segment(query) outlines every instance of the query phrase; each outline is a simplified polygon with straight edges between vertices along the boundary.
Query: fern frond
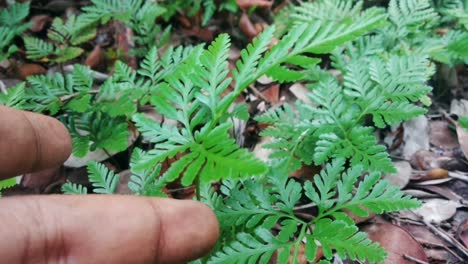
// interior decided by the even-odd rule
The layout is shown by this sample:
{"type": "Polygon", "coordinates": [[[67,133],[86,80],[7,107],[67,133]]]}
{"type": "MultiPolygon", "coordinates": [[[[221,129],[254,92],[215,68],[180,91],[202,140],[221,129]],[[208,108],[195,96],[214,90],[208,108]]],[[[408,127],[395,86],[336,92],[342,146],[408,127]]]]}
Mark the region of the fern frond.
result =
{"type": "Polygon", "coordinates": [[[333,258],[333,250],[343,259],[347,259],[364,261],[368,261],[371,263],[379,263],[385,260],[387,254],[386,254],[385,250],[376,243],[374,243],[368,238],[366,233],[359,232],[357,227],[354,225],[350,225],[343,221],[333,221],[329,219],[321,219],[316,224],[313,234],[309,236],[307,243],[315,243],[315,240],[319,241],[322,247],[324,256],[329,260],[333,258]]]}
{"type": "Polygon", "coordinates": [[[24,100],[25,94],[25,83],[20,83],[6,90],[6,93],[1,93],[0,91],[0,105],[3,105],[11,107],[18,109],[21,109],[24,103],[25,99],[24,100]]]}
{"type": "Polygon", "coordinates": [[[261,58],[261,56],[267,49],[272,39],[275,28],[272,26],[263,31],[258,37],[254,39],[252,43],[248,45],[246,49],[242,50],[240,59],[236,62],[236,68],[233,72],[233,76],[236,83],[235,87],[235,91],[243,89],[255,80],[257,75],[257,67],[261,58]]]}
{"type": "Polygon", "coordinates": [[[388,11],[390,20],[399,28],[421,27],[426,24],[431,23],[435,20],[438,19],[438,15],[435,11],[431,5],[430,1],[426,0],[390,0],[388,11]]]}
{"type": "MultiPolygon", "coordinates": [[[[7,8],[0,10],[0,25],[3,26],[8,27],[11,29],[9,30],[13,30],[29,15],[30,7],[30,2],[26,2],[22,3],[18,2],[15,2],[7,8]]],[[[17,32],[20,33],[22,32],[17,32]]]]}
{"type": "Polygon", "coordinates": [[[161,170],[161,166],[156,166],[154,169],[150,170],[139,171],[135,169],[134,170],[135,166],[145,154],[141,149],[135,149],[132,155],[130,165],[132,174],[129,181],[128,185],[129,189],[133,191],[136,195],[151,196],[156,196],[163,197],[165,196],[162,190],[166,183],[163,179],[158,181],[157,180],[161,170]]]}
{"type": "Polygon", "coordinates": [[[273,253],[278,250],[279,252],[278,259],[278,263],[287,263],[291,248],[295,245],[291,242],[281,240],[275,237],[266,229],[256,229],[254,235],[246,233],[239,233],[237,236],[237,240],[230,245],[225,246],[222,251],[216,253],[208,262],[209,264],[221,263],[225,264],[244,263],[256,263],[267,264],[273,253]]]}
{"type": "Polygon", "coordinates": [[[230,41],[229,36],[225,34],[221,34],[202,54],[200,60],[202,67],[198,69],[199,79],[197,85],[201,86],[203,91],[198,94],[197,98],[201,103],[205,105],[210,109],[213,119],[215,119],[222,114],[218,108],[218,103],[221,101],[222,93],[227,89],[231,82],[231,78],[227,78],[229,72],[228,67],[228,62],[227,60],[229,55],[230,41]]]}
{"type": "Polygon", "coordinates": [[[113,194],[115,191],[120,177],[108,169],[105,165],[93,161],[88,163],[87,172],[88,170],[89,178],[94,188],[93,191],[100,194],[113,194]]]}
{"type": "Polygon", "coordinates": [[[360,182],[356,192],[353,194],[354,187],[358,180],[364,173],[363,166],[359,165],[353,166],[345,172],[343,160],[336,160],[332,163],[326,165],[326,169],[322,171],[319,175],[315,175],[313,182],[306,182],[304,186],[304,190],[307,197],[319,207],[318,219],[330,215],[336,216],[336,212],[340,210],[347,209],[360,216],[364,217],[368,215],[368,211],[364,210],[363,207],[378,214],[406,209],[416,208],[420,206],[419,202],[401,192],[397,186],[390,186],[388,182],[380,180],[380,173],[376,172],[371,173],[360,182]],[[332,199],[337,196],[336,200],[332,199]]]}
{"type": "Polygon", "coordinates": [[[255,228],[260,225],[265,228],[271,228],[277,223],[279,219],[285,217],[282,213],[276,210],[272,205],[276,199],[268,193],[262,185],[249,182],[246,181],[245,183],[236,185],[233,189],[230,190],[229,197],[223,201],[223,206],[219,206],[216,213],[221,222],[223,227],[236,226],[244,226],[248,228],[255,228]]]}
{"type": "Polygon", "coordinates": [[[80,195],[87,194],[87,188],[79,184],[71,183],[72,182],[68,182],[64,184],[63,184],[61,188],[61,191],[65,194],[76,194],[80,195]]]}
{"type": "Polygon", "coordinates": [[[203,0],[203,8],[204,10],[202,22],[202,26],[206,26],[215,13],[217,8],[214,0],[203,0]]]}
{"type": "Polygon", "coordinates": [[[48,43],[40,39],[31,37],[25,37],[24,40],[25,46],[27,51],[27,55],[28,59],[33,59],[31,60],[39,59],[43,59],[52,54],[55,52],[55,48],[52,43],[48,43]]]}
{"type": "Polygon", "coordinates": [[[342,21],[346,19],[350,20],[358,16],[362,9],[363,1],[351,1],[341,0],[335,1],[323,0],[318,1],[310,2],[304,2],[299,5],[294,7],[290,12],[292,13],[291,18],[296,24],[305,23],[309,23],[315,20],[321,20],[342,21]]]}
{"type": "Polygon", "coordinates": [[[464,59],[468,58],[468,33],[465,33],[454,41],[449,44],[448,47],[447,47],[449,51],[455,53],[459,58],[463,58],[464,59]]]}
{"type": "Polygon", "coordinates": [[[16,178],[8,178],[10,179],[0,180],[0,191],[10,188],[16,185],[17,183],[17,182],[16,178]]]}

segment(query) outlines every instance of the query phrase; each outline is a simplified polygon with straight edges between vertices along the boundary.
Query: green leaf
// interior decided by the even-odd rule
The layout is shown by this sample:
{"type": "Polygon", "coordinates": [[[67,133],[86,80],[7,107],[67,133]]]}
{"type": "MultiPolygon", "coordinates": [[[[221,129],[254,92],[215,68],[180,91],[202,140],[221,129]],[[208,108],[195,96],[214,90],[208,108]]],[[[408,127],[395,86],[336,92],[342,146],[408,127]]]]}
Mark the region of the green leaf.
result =
{"type": "Polygon", "coordinates": [[[115,191],[119,180],[119,176],[115,174],[111,171],[103,164],[98,163],[93,161],[88,163],[87,171],[89,175],[89,179],[92,184],[94,188],[93,191],[100,194],[113,194],[115,191]]]}
{"type": "Polygon", "coordinates": [[[3,190],[10,188],[16,185],[17,184],[16,179],[17,178],[8,178],[10,179],[0,180],[0,191],[3,190]]]}
{"type": "Polygon", "coordinates": [[[50,43],[48,43],[40,39],[31,37],[25,37],[24,40],[25,45],[27,53],[27,58],[30,59],[35,60],[39,60],[44,59],[55,52],[55,47],[50,43]]]}
{"type": "Polygon", "coordinates": [[[61,188],[62,192],[65,194],[77,194],[81,195],[83,194],[87,194],[87,188],[79,184],[71,183],[72,182],[68,182],[64,184],[63,184],[61,188]]]}
{"type": "MultiPolygon", "coordinates": [[[[238,233],[236,241],[229,245],[226,245],[222,250],[215,253],[213,257],[209,259],[208,263],[212,264],[219,263],[227,264],[242,263],[256,263],[267,264],[275,251],[279,250],[282,252],[286,252],[289,254],[292,243],[276,238],[271,234],[269,230],[263,229],[255,229],[255,236],[247,233],[238,233]]],[[[283,259],[282,255],[281,252],[279,258],[283,259]]]]}
{"type": "Polygon", "coordinates": [[[67,104],[66,104],[65,108],[75,111],[79,113],[83,113],[87,111],[89,109],[92,97],[90,94],[85,94],[83,95],[73,99],[67,104]]]}
{"type": "Polygon", "coordinates": [[[342,259],[347,259],[364,261],[368,261],[372,263],[382,262],[385,260],[386,256],[385,250],[377,244],[368,239],[366,234],[358,231],[358,228],[354,225],[349,225],[341,221],[333,221],[329,219],[321,219],[316,224],[312,237],[320,242],[325,257],[329,260],[332,258],[332,250],[335,250],[342,259]]]}

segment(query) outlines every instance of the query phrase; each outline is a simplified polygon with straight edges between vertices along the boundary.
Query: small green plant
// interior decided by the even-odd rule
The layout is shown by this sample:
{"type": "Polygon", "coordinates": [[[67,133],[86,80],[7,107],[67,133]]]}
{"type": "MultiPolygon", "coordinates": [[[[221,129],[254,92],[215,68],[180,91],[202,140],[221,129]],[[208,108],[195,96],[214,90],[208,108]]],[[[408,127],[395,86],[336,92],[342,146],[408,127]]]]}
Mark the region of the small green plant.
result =
{"type": "Polygon", "coordinates": [[[164,0],[166,1],[161,1],[163,5],[167,10],[163,16],[167,21],[170,18],[180,10],[186,10],[188,16],[193,16],[202,10],[202,20],[201,22],[202,26],[206,26],[210,20],[217,11],[221,11],[226,10],[234,13],[238,11],[238,6],[235,0],[220,1],[210,0],[189,0],[191,1],[183,0],[164,0]]]}
{"type": "MultiPolygon", "coordinates": [[[[396,123],[424,113],[424,109],[414,104],[430,90],[425,84],[433,71],[426,56],[395,56],[385,59],[378,58],[355,60],[343,74],[346,81],[342,84],[315,66],[320,60],[309,55],[329,53],[339,46],[385,24],[385,13],[380,9],[373,8],[361,12],[350,21],[339,22],[319,21],[293,26],[273,48],[268,48],[273,38],[275,27],[268,28],[243,51],[230,79],[228,67],[229,37],[221,34],[208,48],[198,46],[189,50],[183,60],[169,68],[166,59],[159,57],[155,48],[151,50],[135,75],[144,91],[139,102],[149,102],[166,118],[177,121],[179,126],[156,122],[139,113],[133,115],[132,120],[145,138],[154,144],[155,148],[148,151],[137,150],[132,157],[130,189],[141,195],[158,195],[166,183],[180,178],[184,186],[196,184],[198,198],[212,206],[219,217],[224,238],[211,256],[207,257],[207,263],[267,262],[273,253],[278,250],[280,263],[285,263],[292,251],[295,260],[302,241],[306,238],[307,258],[314,260],[318,241],[322,244],[326,259],[330,260],[336,251],[342,257],[379,262],[385,258],[384,250],[366,238],[342,210],[347,209],[358,215],[367,215],[367,210],[378,213],[418,207],[419,202],[406,196],[395,187],[390,187],[387,181],[380,181],[380,171],[393,172],[394,168],[384,147],[377,144],[372,127],[364,126],[364,118],[371,114],[377,127],[396,123]],[[297,103],[298,115],[289,106],[269,112],[256,120],[272,125],[263,134],[277,138],[269,147],[275,149],[271,163],[265,164],[235,143],[228,131],[239,111],[230,109],[235,99],[252,83],[264,74],[280,82],[288,82],[311,79],[311,71],[320,77],[310,97],[317,105],[313,106],[297,103]],[[313,163],[317,165],[327,164],[324,170],[311,181],[302,185],[287,176],[302,165],[313,163]],[[295,216],[294,209],[302,199],[308,199],[319,207],[319,213],[313,221],[306,222],[295,216]],[[180,157],[159,177],[160,163],[177,155],[180,157]],[[222,195],[212,191],[211,182],[223,180],[222,195]],[[277,223],[282,230],[277,236],[269,231],[277,223]],[[407,83],[395,76],[408,73],[407,83]],[[232,80],[235,87],[223,97],[232,80]],[[357,181],[363,175],[367,175],[362,182],[357,181]],[[338,229],[343,232],[329,232],[338,229]]],[[[113,193],[116,176],[104,167],[91,163],[88,168],[92,185],[101,193],[113,193]]],[[[68,193],[86,193],[87,188],[68,182],[62,189],[68,193]]]]}
{"type": "Polygon", "coordinates": [[[136,55],[141,56],[147,53],[149,49],[155,45],[160,47],[166,44],[169,40],[170,32],[171,28],[167,26],[164,30],[160,25],[156,24],[157,19],[167,13],[167,9],[162,5],[155,1],[135,0],[128,1],[114,0],[92,0],[92,5],[82,8],[83,13],[80,17],[89,24],[105,24],[112,20],[120,21],[126,24],[134,31],[135,35],[136,49],[133,51],[136,55]]]}
{"type": "Polygon", "coordinates": [[[0,62],[7,58],[11,55],[18,50],[18,47],[12,43],[14,39],[26,30],[31,25],[28,23],[22,23],[29,14],[29,1],[24,3],[14,3],[8,8],[0,10],[0,62]]]}
{"type": "Polygon", "coordinates": [[[24,39],[28,59],[37,60],[44,62],[59,63],[63,63],[79,57],[84,51],[79,45],[84,43],[95,37],[96,33],[96,29],[88,24],[79,17],[74,16],[70,16],[65,23],[61,18],[55,18],[47,35],[50,41],[50,43],[34,37],[25,37],[24,39]]]}

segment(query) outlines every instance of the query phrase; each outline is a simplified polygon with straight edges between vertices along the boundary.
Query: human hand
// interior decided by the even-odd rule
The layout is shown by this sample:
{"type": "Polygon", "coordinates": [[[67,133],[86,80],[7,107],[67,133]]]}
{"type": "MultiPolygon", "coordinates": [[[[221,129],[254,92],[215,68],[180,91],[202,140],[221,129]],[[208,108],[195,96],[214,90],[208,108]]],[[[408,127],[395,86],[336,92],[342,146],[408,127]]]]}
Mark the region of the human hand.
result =
{"type": "MultiPolygon", "coordinates": [[[[216,217],[208,207],[198,202],[126,196],[102,196],[97,195],[77,196],[52,195],[48,196],[31,196],[4,198],[0,199],[0,263],[183,263],[197,258],[208,252],[217,240],[219,229],[216,217]]],[[[71,140],[65,127],[53,118],[0,106],[0,179],[28,172],[40,170],[61,164],[69,156],[71,149],[71,140]]]]}

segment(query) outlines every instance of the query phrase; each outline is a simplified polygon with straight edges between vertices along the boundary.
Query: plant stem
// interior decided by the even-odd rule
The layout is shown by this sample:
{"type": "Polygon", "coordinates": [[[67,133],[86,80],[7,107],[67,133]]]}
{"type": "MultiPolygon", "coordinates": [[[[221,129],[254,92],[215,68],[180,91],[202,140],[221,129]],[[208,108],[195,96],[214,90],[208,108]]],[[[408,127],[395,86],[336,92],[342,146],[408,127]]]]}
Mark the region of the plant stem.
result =
{"type": "Polygon", "coordinates": [[[201,201],[200,186],[200,177],[198,174],[195,181],[196,187],[196,197],[197,201],[201,201]]]}

